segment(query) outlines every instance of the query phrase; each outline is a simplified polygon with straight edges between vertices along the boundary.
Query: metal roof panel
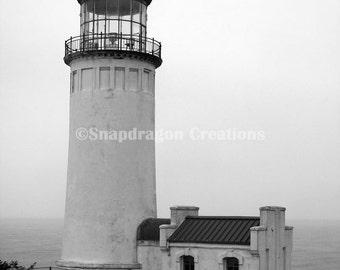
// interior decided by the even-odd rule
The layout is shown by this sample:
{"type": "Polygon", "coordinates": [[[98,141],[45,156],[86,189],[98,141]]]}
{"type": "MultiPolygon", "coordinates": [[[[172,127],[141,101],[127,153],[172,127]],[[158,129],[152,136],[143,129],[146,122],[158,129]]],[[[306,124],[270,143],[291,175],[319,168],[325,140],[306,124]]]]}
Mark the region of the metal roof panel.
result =
{"type": "Polygon", "coordinates": [[[259,217],[208,217],[200,216],[198,217],[188,216],[171,236],[169,242],[207,243],[224,244],[246,245],[250,245],[250,227],[259,226],[260,222],[259,217]]]}

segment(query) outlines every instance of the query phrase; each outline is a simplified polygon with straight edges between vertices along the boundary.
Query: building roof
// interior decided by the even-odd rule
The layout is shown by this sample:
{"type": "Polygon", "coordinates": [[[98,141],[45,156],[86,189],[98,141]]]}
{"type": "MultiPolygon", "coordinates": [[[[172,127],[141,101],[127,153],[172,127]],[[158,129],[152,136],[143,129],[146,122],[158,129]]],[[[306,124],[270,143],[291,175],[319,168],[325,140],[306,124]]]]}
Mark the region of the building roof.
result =
{"type": "Polygon", "coordinates": [[[199,243],[218,244],[241,245],[250,245],[250,228],[256,226],[260,225],[260,217],[218,217],[188,216],[170,237],[168,242],[181,243],[199,243]]]}
{"type": "Polygon", "coordinates": [[[170,219],[153,218],[149,218],[145,220],[139,225],[139,226],[137,230],[137,240],[144,241],[159,241],[160,237],[160,231],[159,227],[162,225],[166,224],[170,224],[170,219]]]}
{"type": "MultiPolygon", "coordinates": [[[[151,0],[139,0],[137,1],[144,2],[148,5],[151,5],[149,4],[153,1],[151,0]]],[[[76,0],[80,3],[78,4],[81,4],[87,0],[76,0]]]]}

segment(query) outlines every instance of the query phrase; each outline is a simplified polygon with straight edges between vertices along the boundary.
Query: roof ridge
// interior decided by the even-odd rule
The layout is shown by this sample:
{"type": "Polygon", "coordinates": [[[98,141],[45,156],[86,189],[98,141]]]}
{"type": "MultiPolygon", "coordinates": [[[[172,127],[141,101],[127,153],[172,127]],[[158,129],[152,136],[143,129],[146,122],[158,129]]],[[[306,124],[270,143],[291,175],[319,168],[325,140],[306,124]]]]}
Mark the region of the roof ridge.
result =
{"type": "Polygon", "coordinates": [[[255,219],[257,220],[261,218],[258,216],[186,216],[186,219],[255,219]]]}

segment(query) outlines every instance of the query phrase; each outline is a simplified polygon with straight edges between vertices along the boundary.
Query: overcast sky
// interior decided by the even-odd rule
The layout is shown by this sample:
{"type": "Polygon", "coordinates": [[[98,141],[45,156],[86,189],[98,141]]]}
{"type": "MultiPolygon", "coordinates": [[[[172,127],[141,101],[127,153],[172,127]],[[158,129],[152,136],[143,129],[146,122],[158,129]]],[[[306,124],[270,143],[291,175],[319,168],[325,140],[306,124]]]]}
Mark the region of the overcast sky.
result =
{"type": "MultiPolygon", "coordinates": [[[[265,141],[193,141],[186,137],[185,141],[157,143],[157,191],[159,216],[168,217],[170,205],[186,204],[200,206],[202,215],[258,215],[258,207],[266,205],[278,205],[287,207],[287,217],[293,219],[340,219],[340,0],[154,0],[148,11],[148,35],[162,41],[164,64],[157,70],[156,85],[156,128],[188,131],[193,127],[216,130],[234,128],[240,130],[264,130],[265,141]]],[[[63,62],[64,40],[79,34],[79,6],[76,0],[47,1],[43,0],[0,0],[0,217],[63,217],[66,185],[69,103],[69,68],[63,62]]]]}

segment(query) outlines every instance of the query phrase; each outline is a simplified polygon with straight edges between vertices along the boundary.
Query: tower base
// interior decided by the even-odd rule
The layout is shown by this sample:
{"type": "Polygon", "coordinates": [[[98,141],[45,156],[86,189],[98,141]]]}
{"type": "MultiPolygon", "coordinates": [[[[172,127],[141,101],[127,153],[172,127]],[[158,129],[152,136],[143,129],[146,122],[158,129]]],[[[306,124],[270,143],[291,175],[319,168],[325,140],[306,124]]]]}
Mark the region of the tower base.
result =
{"type": "Polygon", "coordinates": [[[104,270],[102,269],[109,270],[125,270],[136,269],[140,269],[142,268],[141,264],[138,263],[134,264],[92,264],[84,263],[70,262],[60,260],[56,262],[56,265],[59,269],[72,270],[86,269],[91,270],[104,270]]]}

